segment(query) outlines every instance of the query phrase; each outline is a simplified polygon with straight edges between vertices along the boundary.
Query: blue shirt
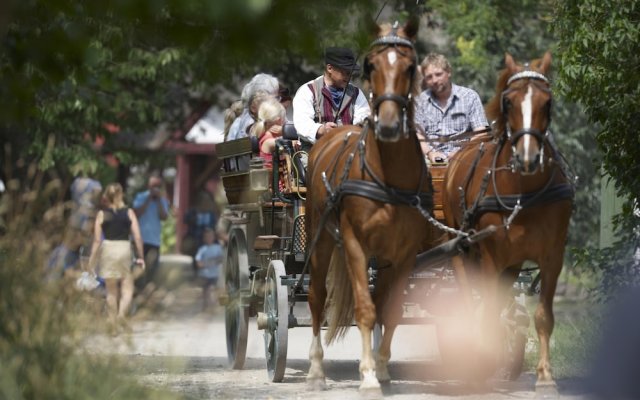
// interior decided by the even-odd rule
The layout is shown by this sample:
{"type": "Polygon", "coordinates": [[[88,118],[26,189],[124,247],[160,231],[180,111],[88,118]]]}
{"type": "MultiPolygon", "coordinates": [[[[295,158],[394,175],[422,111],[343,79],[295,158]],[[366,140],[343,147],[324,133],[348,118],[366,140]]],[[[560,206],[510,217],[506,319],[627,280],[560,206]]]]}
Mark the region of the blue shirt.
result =
{"type": "MultiPolygon", "coordinates": [[[[441,108],[429,89],[424,91],[416,98],[416,106],[415,123],[423,129],[429,139],[436,139],[488,126],[481,100],[477,92],[471,89],[452,84],[452,91],[445,107],[441,108]]],[[[431,149],[448,155],[460,148],[460,144],[456,142],[430,142],[431,149]]]]}
{"type": "MultiPolygon", "coordinates": [[[[139,225],[142,239],[144,244],[160,247],[161,241],[161,221],[158,214],[158,206],[160,203],[168,215],[169,206],[168,201],[163,197],[159,198],[160,202],[156,201],[150,201],[144,213],[138,216],[139,225]]],[[[137,194],[133,202],[133,208],[138,208],[142,206],[150,195],[148,190],[137,194]]]]}
{"type": "Polygon", "coordinates": [[[196,261],[202,262],[204,266],[198,270],[198,275],[206,279],[218,278],[223,260],[223,252],[222,247],[219,243],[214,243],[209,245],[205,244],[200,247],[195,257],[196,261]]]}

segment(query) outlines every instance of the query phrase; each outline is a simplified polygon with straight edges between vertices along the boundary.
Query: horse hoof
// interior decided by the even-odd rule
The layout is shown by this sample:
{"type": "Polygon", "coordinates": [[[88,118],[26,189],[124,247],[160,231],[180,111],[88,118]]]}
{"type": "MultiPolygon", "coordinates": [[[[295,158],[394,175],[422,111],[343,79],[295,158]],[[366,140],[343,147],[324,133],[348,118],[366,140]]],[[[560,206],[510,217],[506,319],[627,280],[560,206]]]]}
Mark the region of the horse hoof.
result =
{"type": "Polygon", "coordinates": [[[376,387],[371,387],[365,388],[361,385],[359,389],[359,398],[362,400],[379,400],[384,398],[382,391],[379,385],[378,385],[377,389],[376,387]]]}
{"type": "Polygon", "coordinates": [[[391,378],[389,374],[387,373],[385,374],[377,374],[377,380],[378,380],[380,384],[389,384],[391,380],[391,378]]]}
{"type": "Polygon", "coordinates": [[[550,381],[538,381],[535,385],[536,399],[557,399],[559,396],[556,383],[552,380],[550,381]]]}
{"type": "Polygon", "coordinates": [[[323,391],[327,389],[327,387],[325,379],[321,378],[315,378],[313,379],[307,379],[307,386],[310,391],[323,391]]]}

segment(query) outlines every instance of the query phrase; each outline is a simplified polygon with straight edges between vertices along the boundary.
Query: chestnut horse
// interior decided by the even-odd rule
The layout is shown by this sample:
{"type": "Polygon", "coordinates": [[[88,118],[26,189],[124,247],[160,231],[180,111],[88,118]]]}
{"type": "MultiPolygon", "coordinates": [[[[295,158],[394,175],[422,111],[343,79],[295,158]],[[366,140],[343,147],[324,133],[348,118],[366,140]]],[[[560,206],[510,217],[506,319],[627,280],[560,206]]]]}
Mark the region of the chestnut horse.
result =
{"type": "Polygon", "coordinates": [[[418,30],[418,20],[411,20],[402,27],[385,24],[377,26],[378,36],[371,46],[364,63],[364,71],[370,84],[372,116],[361,126],[346,126],[335,129],[318,141],[309,154],[307,210],[307,231],[312,238],[310,246],[310,284],[308,300],[312,316],[313,337],[310,352],[310,367],[307,379],[313,387],[323,387],[326,381],[322,365],[323,353],[320,331],[326,319],[329,327],[324,338],[327,344],[342,336],[354,320],[361,333],[362,343],[362,356],[359,367],[361,381],[360,390],[380,391],[380,381],[390,381],[387,367],[392,337],[402,315],[402,296],[418,252],[423,244],[429,241],[430,227],[422,216],[431,213],[433,200],[430,180],[413,124],[413,97],[418,89],[416,77],[417,57],[413,44],[418,30]],[[374,256],[378,267],[373,299],[369,290],[368,262],[374,256]],[[372,350],[372,330],[376,322],[382,325],[383,335],[377,355],[372,350]]]}
{"type": "Polygon", "coordinates": [[[549,355],[549,340],[554,326],[553,301],[558,277],[563,265],[564,249],[572,207],[574,189],[562,158],[554,142],[550,130],[552,94],[547,76],[551,62],[551,55],[547,52],[542,58],[525,65],[516,64],[508,53],[505,59],[506,68],[499,76],[496,95],[486,108],[489,119],[495,121],[492,141],[472,141],[452,157],[445,178],[445,188],[443,192],[444,214],[449,226],[465,231],[480,230],[492,225],[498,228],[494,234],[474,245],[462,258],[456,257],[453,262],[458,273],[476,271],[483,304],[480,343],[481,364],[486,371],[489,360],[496,366],[496,350],[501,340],[500,335],[490,333],[499,324],[499,313],[525,259],[538,263],[541,279],[541,293],[535,315],[535,324],[540,344],[540,357],[537,366],[537,385],[553,384],[549,355]]]}

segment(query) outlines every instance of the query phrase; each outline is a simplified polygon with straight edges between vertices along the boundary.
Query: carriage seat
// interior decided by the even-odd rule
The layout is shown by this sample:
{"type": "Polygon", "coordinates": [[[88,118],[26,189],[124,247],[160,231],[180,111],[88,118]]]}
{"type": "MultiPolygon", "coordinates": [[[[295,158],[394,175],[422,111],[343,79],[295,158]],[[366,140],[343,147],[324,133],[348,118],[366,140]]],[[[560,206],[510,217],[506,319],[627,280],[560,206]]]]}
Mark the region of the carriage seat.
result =
{"type": "Polygon", "coordinates": [[[261,192],[251,190],[250,173],[250,163],[252,158],[257,154],[255,150],[258,146],[258,141],[251,137],[246,137],[221,143],[216,145],[216,155],[222,162],[223,171],[220,174],[229,204],[234,204],[255,202],[261,192]]]}

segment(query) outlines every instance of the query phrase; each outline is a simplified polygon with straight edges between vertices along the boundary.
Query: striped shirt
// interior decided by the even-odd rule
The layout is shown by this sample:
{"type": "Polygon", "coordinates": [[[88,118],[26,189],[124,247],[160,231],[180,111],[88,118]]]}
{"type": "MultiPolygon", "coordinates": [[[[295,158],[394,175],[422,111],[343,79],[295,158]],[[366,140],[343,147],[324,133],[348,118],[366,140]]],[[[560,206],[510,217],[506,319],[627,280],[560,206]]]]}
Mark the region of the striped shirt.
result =
{"type": "MultiPolygon", "coordinates": [[[[452,84],[452,91],[445,107],[441,108],[436,100],[431,94],[430,90],[423,91],[416,99],[415,123],[424,130],[427,136],[427,140],[450,136],[455,134],[488,126],[488,124],[480,98],[477,92],[471,89],[452,84]]],[[[460,148],[459,142],[430,142],[431,149],[449,155],[460,148]]]]}

